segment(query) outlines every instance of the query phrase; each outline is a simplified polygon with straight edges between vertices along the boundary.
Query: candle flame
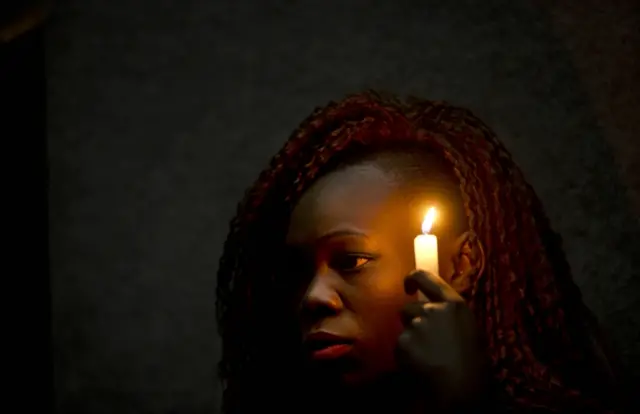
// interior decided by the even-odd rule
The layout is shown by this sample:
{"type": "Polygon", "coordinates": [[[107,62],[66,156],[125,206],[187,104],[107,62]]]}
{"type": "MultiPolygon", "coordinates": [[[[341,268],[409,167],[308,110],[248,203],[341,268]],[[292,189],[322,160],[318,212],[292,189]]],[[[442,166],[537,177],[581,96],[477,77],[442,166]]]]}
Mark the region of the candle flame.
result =
{"type": "Polygon", "coordinates": [[[424,234],[428,234],[431,230],[433,223],[435,219],[436,212],[434,207],[431,207],[426,214],[424,219],[422,223],[422,231],[424,234]]]}

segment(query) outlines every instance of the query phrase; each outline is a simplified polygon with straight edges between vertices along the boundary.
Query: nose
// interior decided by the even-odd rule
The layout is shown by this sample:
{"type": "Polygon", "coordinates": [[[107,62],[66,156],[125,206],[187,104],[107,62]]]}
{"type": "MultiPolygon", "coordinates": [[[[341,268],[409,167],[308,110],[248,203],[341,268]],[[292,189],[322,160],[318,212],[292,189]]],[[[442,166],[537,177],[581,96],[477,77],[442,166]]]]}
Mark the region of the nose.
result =
{"type": "Polygon", "coordinates": [[[302,306],[304,313],[316,320],[329,316],[338,314],[344,307],[342,300],[334,284],[330,275],[322,274],[318,274],[313,279],[305,295],[302,306]]]}

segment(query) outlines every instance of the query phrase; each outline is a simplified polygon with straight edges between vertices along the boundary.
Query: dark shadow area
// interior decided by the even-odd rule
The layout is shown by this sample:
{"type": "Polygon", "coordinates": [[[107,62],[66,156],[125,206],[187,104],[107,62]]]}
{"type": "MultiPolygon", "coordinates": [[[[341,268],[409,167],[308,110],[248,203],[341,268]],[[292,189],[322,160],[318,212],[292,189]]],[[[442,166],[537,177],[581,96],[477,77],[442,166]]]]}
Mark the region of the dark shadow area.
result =
{"type": "Polygon", "coordinates": [[[4,220],[3,228],[4,252],[6,259],[3,275],[3,291],[8,310],[5,319],[3,342],[10,347],[4,353],[12,374],[7,376],[9,388],[7,406],[14,405],[24,412],[51,412],[53,405],[51,348],[50,299],[48,240],[46,129],[45,119],[46,111],[43,29],[39,28],[25,32],[5,43],[0,43],[0,92],[2,153],[4,157],[2,185],[4,220]]]}

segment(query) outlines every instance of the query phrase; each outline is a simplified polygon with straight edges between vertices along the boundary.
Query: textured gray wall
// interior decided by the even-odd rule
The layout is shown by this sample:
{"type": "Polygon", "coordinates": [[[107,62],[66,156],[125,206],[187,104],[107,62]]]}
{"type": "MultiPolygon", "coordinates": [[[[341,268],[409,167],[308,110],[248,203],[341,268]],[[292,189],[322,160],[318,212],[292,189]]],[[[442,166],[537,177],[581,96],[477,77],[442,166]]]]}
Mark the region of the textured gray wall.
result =
{"type": "Polygon", "coordinates": [[[472,109],[497,131],[545,202],[555,228],[565,237],[568,256],[586,300],[609,329],[628,367],[640,373],[638,282],[638,245],[640,222],[632,207],[628,177],[639,170],[627,157],[623,174],[585,82],[576,72],[575,55],[568,53],[548,17],[532,3],[507,1],[269,1],[61,1],[49,31],[48,46],[51,244],[56,391],[59,413],[214,413],[220,398],[214,371],[219,349],[214,322],[215,271],[227,224],[243,191],[298,122],[316,105],[369,86],[449,101],[472,109]]]}

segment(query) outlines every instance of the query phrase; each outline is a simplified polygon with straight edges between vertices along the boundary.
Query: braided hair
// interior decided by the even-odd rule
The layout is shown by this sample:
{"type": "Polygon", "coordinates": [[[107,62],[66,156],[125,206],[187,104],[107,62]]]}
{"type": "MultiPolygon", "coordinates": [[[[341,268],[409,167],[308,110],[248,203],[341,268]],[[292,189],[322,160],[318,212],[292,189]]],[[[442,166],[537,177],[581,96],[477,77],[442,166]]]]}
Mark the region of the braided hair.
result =
{"type": "Polygon", "coordinates": [[[298,198],[319,177],[348,157],[367,151],[383,151],[397,144],[407,144],[427,150],[444,160],[452,175],[457,178],[469,227],[484,245],[487,256],[485,270],[474,282],[468,301],[486,338],[495,382],[505,395],[504,406],[517,411],[539,408],[551,411],[609,412],[593,396],[597,387],[588,372],[589,356],[582,321],[586,311],[562,249],[560,237],[552,230],[539,200],[508,152],[489,128],[469,111],[442,102],[409,98],[404,100],[389,94],[367,91],[317,109],[296,129],[244,197],[232,222],[219,265],[217,284],[217,318],[223,344],[219,372],[224,384],[223,411],[227,414],[247,412],[248,401],[265,382],[250,381],[266,369],[280,369],[266,363],[267,358],[255,344],[264,331],[260,320],[276,317],[278,296],[285,295],[287,283],[277,264],[278,250],[283,243],[290,213],[298,198]]]}

